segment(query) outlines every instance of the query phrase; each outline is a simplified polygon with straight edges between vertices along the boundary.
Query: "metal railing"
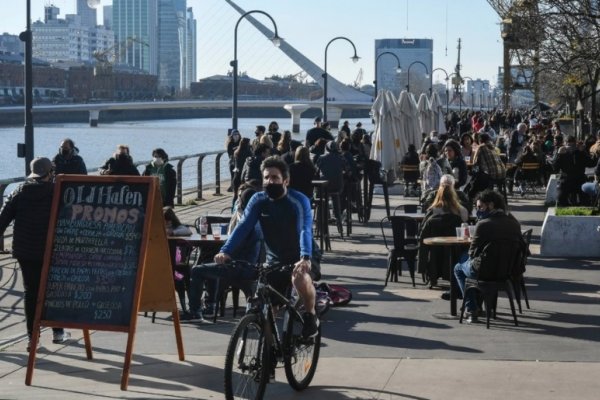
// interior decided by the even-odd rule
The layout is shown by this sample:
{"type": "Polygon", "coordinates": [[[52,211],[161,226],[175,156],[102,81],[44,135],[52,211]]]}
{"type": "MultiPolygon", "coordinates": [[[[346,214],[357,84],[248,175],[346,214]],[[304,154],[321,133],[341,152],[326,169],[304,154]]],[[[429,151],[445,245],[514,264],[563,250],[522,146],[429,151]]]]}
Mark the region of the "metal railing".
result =
{"type": "MultiPolygon", "coordinates": [[[[203,200],[204,181],[203,177],[204,173],[203,163],[206,157],[215,156],[214,165],[214,170],[215,178],[214,183],[215,195],[221,195],[221,158],[227,151],[221,150],[173,157],[168,161],[173,162],[177,161],[176,167],[177,177],[177,181],[175,201],[176,205],[182,205],[184,195],[196,193],[196,200],[203,200]],[[186,161],[195,159],[197,158],[196,168],[184,166],[186,161]]],[[[6,196],[5,192],[8,187],[25,181],[26,177],[19,177],[15,178],[0,179],[0,198],[3,205],[6,196]]],[[[151,160],[133,163],[137,167],[144,166],[151,162],[151,160]]],[[[99,168],[88,169],[89,175],[98,175],[99,168]]],[[[0,239],[0,251],[4,251],[4,234],[0,239]]],[[[212,186],[212,182],[207,188],[209,190],[212,186]]]]}

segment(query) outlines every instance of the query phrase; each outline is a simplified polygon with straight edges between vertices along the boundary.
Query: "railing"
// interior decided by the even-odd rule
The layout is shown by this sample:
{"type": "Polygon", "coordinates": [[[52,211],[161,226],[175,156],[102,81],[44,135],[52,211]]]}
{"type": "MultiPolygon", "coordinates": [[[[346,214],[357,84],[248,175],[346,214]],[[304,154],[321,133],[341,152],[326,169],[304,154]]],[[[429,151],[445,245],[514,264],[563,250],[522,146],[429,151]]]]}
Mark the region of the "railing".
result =
{"type": "MultiPolygon", "coordinates": [[[[173,157],[168,161],[173,162],[177,161],[176,168],[177,176],[176,197],[175,201],[177,205],[182,205],[184,195],[196,193],[196,200],[203,200],[204,181],[203,177],[204,173],[203,162],[206,157],[215,156],[214,167],[215,180],[214,181],[215,195],[221,195],[221,159],[225,151],[214,151],[173,157]],[[184,165],[186,161],[195,159],[198,158],[195,167],[188,165],[184,165]]],[[[9,186],[20,183],[25,181],[25,177],[3,179],[0,181],[0,196],[3,205],[6,190],[9,186]]],[[[137,168],[138,167],[147,165],[151,161],[142,161],[134,163],[137,168]]],[[[89,174],[94,175],[98,174],[98,168],[87,169],[89,174]]],[[[0,251],[4,251],[4,235],[0,239],[0,251]]],[[[208,189],[213,186],[212,184],[206,188],[208,189]]]]}

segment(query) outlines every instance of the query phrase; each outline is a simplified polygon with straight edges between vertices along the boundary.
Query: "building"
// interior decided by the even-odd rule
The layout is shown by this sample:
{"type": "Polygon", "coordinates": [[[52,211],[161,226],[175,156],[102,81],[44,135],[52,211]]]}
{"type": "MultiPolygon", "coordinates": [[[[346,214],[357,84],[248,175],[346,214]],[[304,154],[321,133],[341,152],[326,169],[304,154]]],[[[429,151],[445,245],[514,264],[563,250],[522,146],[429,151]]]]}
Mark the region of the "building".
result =
{"type": "Polygon", "coordinates": [[[81,25],[87,27],[92,28],[96,27],[97,23],[97,12],[95,8],[89,7],[87,0],[77,0],[77,14],[81,20],[81,25]]]}
{"type": "Polygon", "coordinates": [[[111,30],[112,30],[112,17],[113,13],[112,8],[113,10],[112,5],[108,5],[110,6],[104,6],[103,9],[103,24],[106,29],[111,30]]]}
{"type": "Polygon", "coordinates": [[[14,53],[18,54],[23,53],[24,49],[23,44],[19,39],[18,35],[12,35],[7,33],[3,33],[0,37],[0,53],[14,53]]]}
{"type": "Polygon", "coordinates": [[[384,52],[390,52],[397,56],[400,61],[402,71],[398,75],[397,70],[397,60],[392,55],[383,55],[377,63],[377,69],[376,73],[378,84],[378,89],[384,89],[391,90],[396,96],[410,84],[410,92],[417,96],[423,93],[428,93],[431,86],[431,75],[433,60],[433,40],[429,39],[404,39],[379,39],[375,40],[375,59],[384,52]]]}
{"type": "Polygon", "coordinates": [[[119,63],[126,64],[154,75],[158,74],[158,1],[120,0],[113,0],[112,11],[112,27],[117,45],[116,57],[119,63]]]}
{"type": "Polygon", "coordinates": [[[69,14],[63,19],[58,18],[60,11],[56,6],[46,6],[44,22],[38,20],[32,24],[33,44],[33,56],[50,62],[69,61],[94,61],[94,53],[104,53],[112,51],[114,47],[114,33],[100,26],[87,26],[82,24],[82,16],[69,14]]]}
{"type": "Polygon", "coordinates": [[[120,62],[143,70],[158,75],[160,89],[162,94],[173,95],[189,88],[190,83],[196,80],[196,23],[192,9],[187,7],[187,0],[159,0],[142,2],[138,0],[113,0],[112,23],[119,49],[118,53],[120,62]]]}
{"type": "Polygon", "coordinates": [[[469,108],[476,109],[482,109],[491,107],[491,96],[490,85],[489,80],[476,79],[478,80],[466,80],[467,85],[466,92],[463,96],[463,100],[469,108]]]}

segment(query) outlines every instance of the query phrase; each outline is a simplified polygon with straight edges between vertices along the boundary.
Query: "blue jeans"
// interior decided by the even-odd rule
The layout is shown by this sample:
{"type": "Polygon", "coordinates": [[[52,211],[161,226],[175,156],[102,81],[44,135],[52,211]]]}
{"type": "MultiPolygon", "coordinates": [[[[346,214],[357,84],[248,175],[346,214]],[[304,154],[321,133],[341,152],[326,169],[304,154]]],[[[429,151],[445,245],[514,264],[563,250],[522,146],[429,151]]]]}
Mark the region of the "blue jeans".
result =
{"type": "Polygon", "coordinates": [[[595,182],[586,182],[588,183],[584,183],[581,187],[581,190],[586,194],[593,198],[593,197],[597,195],[597,188],[598,184],[595,182]]]}
{"type": "Polygon", "coordinates": [[[477,307],[477,302],[475,290],[465,293],[465,284],[466,278],[476,278],[476,273],[471,267],[471,259],[463,256],[459,261],[454,268],[454,274],[456,278],[457,283],[460,289],[465,300],[465,307],[468,312],[472,312],[476,311],[477,307]]]}

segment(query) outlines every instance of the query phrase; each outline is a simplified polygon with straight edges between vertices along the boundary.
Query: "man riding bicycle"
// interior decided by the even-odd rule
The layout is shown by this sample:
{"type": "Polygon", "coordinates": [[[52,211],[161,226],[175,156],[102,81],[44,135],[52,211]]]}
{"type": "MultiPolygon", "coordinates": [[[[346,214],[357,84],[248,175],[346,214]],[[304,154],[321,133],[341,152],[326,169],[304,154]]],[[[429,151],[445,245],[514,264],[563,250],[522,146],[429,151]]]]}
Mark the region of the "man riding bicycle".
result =
{"type": "Polygon", "coordinates": [[[263,234],[266,251],[266,262],[271,263],[294,264],[294,271],[275,274],[268,281],[279,291],[283,293],[291,281],[303,302],[306,310],[304,315],[303,336],[312,337],[318,333],[319,322],[315,310],[315,290],[312,279],[320,276],[317,265],[311,263],[313,241],[312,230],[312,215],[309,199],[303,194],[287,187],[289,183],[289,172],[287,164],[275,155],[264,160],[261,167],[265,192],[256,193],[250,200],[239,223],[214,259],[217,264],[225,264],[232,260],[230,255],[234,253],[258,222],[263,234]]]}

